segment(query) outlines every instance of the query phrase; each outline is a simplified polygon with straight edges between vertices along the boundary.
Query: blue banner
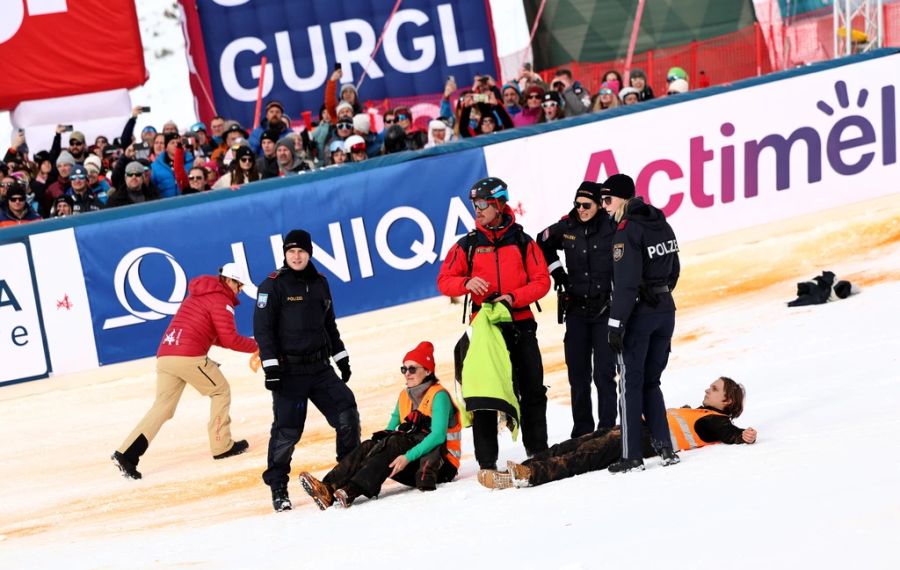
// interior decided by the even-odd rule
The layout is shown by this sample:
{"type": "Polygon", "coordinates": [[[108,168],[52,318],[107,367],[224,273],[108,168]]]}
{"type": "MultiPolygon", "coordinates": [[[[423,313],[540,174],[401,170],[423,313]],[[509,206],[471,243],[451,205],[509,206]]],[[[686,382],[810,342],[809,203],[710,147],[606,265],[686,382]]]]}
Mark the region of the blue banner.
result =
{"type": "Polygon", "coordinates": [[[264,80],[264,99],[280,99],[286,106],[286,114],[297,120],[304,109],[317,113],[324,100],[324,87],[336,64],[342,64],[343,81],[357,85],[365,67],[366,77],[360,89],[360,101],[440,93],[449,74],[457,77],[460,85],[465,85],[477,74],[489,74],[496,77],[493,36],[488,17],[486,0],[405,0],[391,20],[374,61],[369,60],[395,4],[394,0],[195,0],[217,114],[238,120],[245,125],[251,124],[259,81],[261,56],[265,55],[268,61],[264,80]]]}
{"type": "MultiPolygon", "coordinates": [[[[239,195],[76,227],[76,236],[91,306],[92,321],[101,365],[154,355],[165,328],[185,296],[190,279],[203,274],[215,274],[221,265],[233,261],[246,267],[257,285],[283,263],[282,237],[293,228],[307,229],[313,236],[315,266],[329,279],[338,317],[436,296],[436,276],[446,251],[474,224],[466,193],[472,182],[487,175],[482,149],[473,149],[349,173],[336,171],[284,179],[264,188],[245,187],[239,195]]],[[[252,335],[252,316],[256,287],[246,287],[235,312],[240,333],[252,335]]]]}

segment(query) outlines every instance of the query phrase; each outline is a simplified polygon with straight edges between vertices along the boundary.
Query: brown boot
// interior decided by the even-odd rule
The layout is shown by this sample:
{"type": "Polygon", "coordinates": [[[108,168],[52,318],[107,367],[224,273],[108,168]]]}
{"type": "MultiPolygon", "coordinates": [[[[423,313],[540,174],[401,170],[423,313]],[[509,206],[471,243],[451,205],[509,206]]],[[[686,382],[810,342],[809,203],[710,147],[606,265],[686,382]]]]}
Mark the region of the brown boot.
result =
{"type": "Polygon", "coordinates": [[[486,469],[480,469],[477,475],[478,482],[483,486],[492,489],[502,490],[513,487],[512,479],[509,473],[486,469]]]}
{"type": "Polygon", "coordinates": [[[513,485],[518,488],[531,486],[530,482],[531,470],[529,467],[509,460],[507,463],[508,471],[511,476],[513,485]]]}
{"type": "Polygon", "coordinates": [[[307,472],[302,472],[299,476],[300,483],[304,489],[310,496],[321,510],[325,510],[334,504],[334,497],[330,488],[326,485],[307,472]]]}

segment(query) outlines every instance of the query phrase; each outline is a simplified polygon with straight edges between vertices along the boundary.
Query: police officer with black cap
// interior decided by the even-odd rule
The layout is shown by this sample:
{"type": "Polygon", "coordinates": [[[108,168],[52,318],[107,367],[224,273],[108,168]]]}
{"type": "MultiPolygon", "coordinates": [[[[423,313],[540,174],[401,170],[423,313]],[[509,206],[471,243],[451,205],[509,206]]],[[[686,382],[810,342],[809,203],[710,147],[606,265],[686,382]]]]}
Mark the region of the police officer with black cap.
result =
{"type": "Polygon", "coordinates": [[[306,417],[308,401],[312,402],[336,431],[336,445],[338,461],[358,446],[360,441],[360,422],[354,395],[346,384],[351,375],[348,355],[337,328],[330,289],[324,276],[318,273],[311,259],[313,249],[310,234],[303,230],[291,230],[282,245],[285,257],[284,266],[272,274],[259,286],[254,317],[254,334],[260,349],[260,360],[265,373],[265,387],[273,392],[273,419],[268,450],[268,468],[263,474],[263,481],[272,489],[273,507],[276,511],[290,510],[291,505],[287,489],[292,453],[302,434],[306,417]],[[339,379],[329,362],[331,357],[342,374],[339,379]]]}
{"type": "Polygon", "coordinates": [[[565,358],[570,386],[573,423],[571,438],[591,433],[600,428],[612,428],[616,422],[616,409],[615,356],[607,341],[607,324],[613,273],[612,242],[616,229],[616,224],[601,207],[601,183],[584,181],[575,194],[574,207],[566,216],[540,233],[537,241],[544,254],[564,311],[566,330],[564,340],[565,358]],[[593,419],[591,390],[592,380],[597,390],[597,424],[593,419]],[[560,249],[565,252],[565,269],[557,253],[560,249]]]}
{"type": "Polygon", "coordinates": [[[614,282],[608,328],[609,345],[617,355],[619,369],[620,405],[623,450],[621,459],[609,467],[610,472],[617,473],[643,469],[642,424],[649,429],[652,444],[664,466],[678,463],[679,459],[672,449],[660,379],[668,361],[675,321],[675,306],[672,294],[680,273],[677,240],[662,211],[636,197],[633,179],[623,173],[608,178],[602,185],[603,206],[618,224],[612,248],[614,282]]]}

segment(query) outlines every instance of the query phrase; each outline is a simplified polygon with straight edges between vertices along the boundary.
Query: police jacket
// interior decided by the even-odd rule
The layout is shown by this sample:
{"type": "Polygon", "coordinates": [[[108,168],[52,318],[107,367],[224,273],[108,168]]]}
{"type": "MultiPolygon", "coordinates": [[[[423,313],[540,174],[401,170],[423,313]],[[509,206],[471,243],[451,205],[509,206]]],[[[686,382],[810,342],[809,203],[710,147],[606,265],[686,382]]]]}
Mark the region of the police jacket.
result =
{"type": "Polygon", "coordinates": [[[677,240],[663,213],[658,209],[643,202],[638,196],[627,203],[625,213],[617,228],[613,241],[613,265],[614,273],[613,296],[609,322],[610,327],[623,327],[632,313],[654,313],[675,311],[675,305],[671,293],[677,283],[680,271],[677,240]]]}
{"type": "Polygon", "coordinates": [[[281,364],[291,361],[312,363],[327,360],[330,355],[337,361],[347,355],[336,324],[330,290],[326,278],[317,272],[311,260],[303,271],[295,271],[286,266],[273,273],[259,286],[254,317],[254,334],[260,350],[260,358],[264,366],[274,365],[276,359],[281,364]]]}
{"type": "Polygon", "coordinates": [[[476,231],[463,237],[450,249],[438,275],[437,286],[441,293],[448,296],[462,296],[468,293],[465,284],[471,277],[480,277],[489,283],[490,288],[486,295],[472,294],[473,315],[488,296],[509,294],[512,298],[512,316],[515,321],[535,318],[528,305],[539,300],[550,290],[550,280],[546,262],[538,246],[515,221],[515,215],[507,204],[501,213],[504,222],[498,228],[486,228],[476,223],[476,231]]]}
{"type": "Polygon", "coordinates": [[[569,286],[567,293],[571,296],[585,301],[589,299],[605,302],[609,298],[613,276],[612,243],[617,224],[602,210],[586,223],[581,222],[574,208],[569,214],[543,231],[538,237],[537,242],[543,253],[551,273],[562,266],[557,251],[561,250],[565,252],[565,263],[569,278],[569,286]]]}

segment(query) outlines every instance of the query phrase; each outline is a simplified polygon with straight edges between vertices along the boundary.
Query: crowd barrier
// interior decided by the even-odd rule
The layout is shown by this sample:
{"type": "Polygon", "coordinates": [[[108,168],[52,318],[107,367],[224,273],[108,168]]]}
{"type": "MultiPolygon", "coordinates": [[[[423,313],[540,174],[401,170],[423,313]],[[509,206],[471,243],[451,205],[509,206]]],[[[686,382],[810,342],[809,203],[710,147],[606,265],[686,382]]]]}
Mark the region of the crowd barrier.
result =
{"type": "MultiPolygon", "coordinates": [[[[566,213],[581,180],[601,180],[618,171],[634,176],[640,194],[665,211],[682,242],[801,215],[898,191],[896,88],[900,82],[899,50],[881,51],[561,122],[516,129],[417,153],[405,153],[295,177],[254,183],[235,192],[211,192],[1,230],[0,240],[0,384],[45,377],[153,355],[166,324],[185,295],[188,281],[232,260],[246,267],[256,284],[282,263],[281,236],[294,227],[309,228],[314,238],[314,262],[329,279],[339,317],[436,296],[435,277],[446,252],[474,223],[465,193],[472,182],[490,173],[509,183],[512,207],[525,228],[533,235],[566,213]]],[[[246,287],[236,312],[239,331],[250,335],[256,288],[246,287]]]]}

